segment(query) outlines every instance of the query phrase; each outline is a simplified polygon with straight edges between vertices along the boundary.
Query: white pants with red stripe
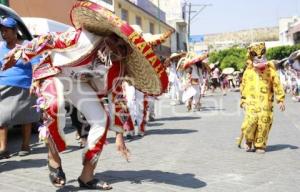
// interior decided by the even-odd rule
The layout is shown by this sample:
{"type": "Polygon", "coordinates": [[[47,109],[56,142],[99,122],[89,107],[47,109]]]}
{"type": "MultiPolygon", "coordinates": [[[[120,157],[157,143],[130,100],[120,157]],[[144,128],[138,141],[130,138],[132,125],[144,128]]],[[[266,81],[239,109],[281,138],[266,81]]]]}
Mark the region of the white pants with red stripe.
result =
{"type": "MultiPolygon", "coordinates": [[[[90,129],[87,140],[87,144],[83,152],[83,161],[91,161],[92,163],[96,163],[100,154],[105,143],[108,129],[108,116],[102,104],[95,91],[91,88],[89,84],[87,83],[76,81],[66,77],[61,76],[54,79],[58,103],[58,109],[64,109],[63,103],[65,102],[61,102],[64,98],[68,100],[83,114],[90,125],[90,129]]],[[[64,127],[65,121],[64,114],[58,114],[57,118],[57,129],[61,131],[64,127]]],[[[64,110],[61,111],[64,112],[64,110]]]]}
{"type": "Polygon", "coordinates": [[[138,133],[139,135],[143,135],[145,134],[146,124],[147,123],[146,121],[148,106],[147,96],[143,93],[139,91],[136,89],[135,93],[136,101],[136,119],[138,127],[138,133]]]}

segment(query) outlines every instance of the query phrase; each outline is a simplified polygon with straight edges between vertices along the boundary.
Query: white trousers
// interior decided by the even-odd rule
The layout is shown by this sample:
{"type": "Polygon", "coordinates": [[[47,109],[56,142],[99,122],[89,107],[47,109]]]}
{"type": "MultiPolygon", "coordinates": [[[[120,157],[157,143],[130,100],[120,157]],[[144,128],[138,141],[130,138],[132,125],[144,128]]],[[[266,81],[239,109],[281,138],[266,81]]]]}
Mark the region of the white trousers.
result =
{"type": "Polygon", "coordinates": [[[90,125],[90,129],[87,140],[87,144],[83,152],[83,159],[88,160],[93,162],[97,162],[99,156],[106,138],[106,135],[108,127],[108,117],[102,104],[95,91],[91,88],[89,84],[73,80],[69,78],[63,77],[56,78],[62,83],[61,90],[57,90],[64,94],[65,99],[67,99],[83,114],[87,121],[90,125]]]}

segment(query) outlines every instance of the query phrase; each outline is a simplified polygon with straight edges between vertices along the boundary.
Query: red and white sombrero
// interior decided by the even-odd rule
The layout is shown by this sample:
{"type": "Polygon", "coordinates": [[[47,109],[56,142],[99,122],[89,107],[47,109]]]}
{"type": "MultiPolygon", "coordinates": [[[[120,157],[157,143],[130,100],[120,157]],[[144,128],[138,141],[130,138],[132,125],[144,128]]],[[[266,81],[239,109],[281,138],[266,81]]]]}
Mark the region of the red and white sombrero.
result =
{"type": "Polygon", "coordinates": [[[166,42],[167,39],[172,35],[173,31],[169,30],[161,34],[157,34],[153,35],[149,33],[144,34],[143,37],[147,42],[148,43],[152,46],[157,46],[165,42],[166,42]]]}
{"type": "Polygon", "coordinates": [[[121,19],[110,11],[98,4],[87,0],[78,0],[74,5],[71,11],[71,19],[72,23],[76,29],[83,28],[91,32],[100,36],[106,36],[114,33],[127,42],[133,50],[133,53],[127,57],[126,61],[122,62],[125,66],[127,76],[133,79],[135,87],[146,94],[153,95],[159,95],[164,92],[168,85],[168,78],[165,69],[149,44],[142,38],[140,34],[133,29],[129,24],[121,19]]]}
{"type": "Polygon", "coordinates": [[[205,60],[208,56],[208,54],[206,53],[199,55],[195,54],[197,53],[192,52],[188,52],[186,56],[182,58],[179,61],[177,68],[180,69],[184,70],[191,66],[192,65],[198,62],[205,60]]]}
{"type": "Polygon", "coordinates": [[[168,58],[171,59],[179,59],[186,56],[187,53],[185,52],[179,52],[177,53],[172,53],[170,57],[168,58]]]}
{"type": "Polygon", "coordinates": [[[157,46],[165,42],[174,32],[173,30],[169,30],[163,33],[159,34],[154,34],[154,35],[150,33],[143,33],[143,31],[139,25],[130,25],[133,29],[141,35],[146,42],[152,46],[157,46]]]}

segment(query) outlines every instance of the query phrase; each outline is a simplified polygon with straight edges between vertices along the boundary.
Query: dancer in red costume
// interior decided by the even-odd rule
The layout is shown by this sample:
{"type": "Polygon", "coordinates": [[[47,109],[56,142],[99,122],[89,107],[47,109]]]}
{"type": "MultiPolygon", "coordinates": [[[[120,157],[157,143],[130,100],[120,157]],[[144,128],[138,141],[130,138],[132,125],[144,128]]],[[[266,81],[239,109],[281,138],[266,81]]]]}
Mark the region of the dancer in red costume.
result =
{"type": "MultiPolygon", "coordinates": [[[[111,186],[94,178],[94,170],[105,141],[109,125],[109,118],[100,99],[100,95],[107,95],[120,84],[119,77],[123,76],[125,68],[128,76],[134,80],[134,87],[150,95],[160,95],[167,86],[167,77],[164,68],[149,45],[126,23],[109,11],[97,4],[90,1],[77,1],[71,12],[71,17],[75,30],[59,33],[48,34],[35,39],[25,46],[16,48],[10,52],[2,68],[5,69],[13,65],[17,59],[21,58],[27,61],[37,55],[45,54],[45,62],[38,66],[35,73],[35,79],[40,79],[42,84],[39,91],[44,101],[40,103],[45,112],[45,133],[49,132],[48,138],[49,152],[49,161],[50,177],[53,184],[60,187],[64,185],[66,181],[65,175],[62,169],[62,164],[58,152],[62,151],[67,147],[62,132],[65,121],[63,117],[64,111],[64,98],[71,100],[72,104],[83,114],[91,126],[86,147],[83,154],[83,170],[78,180],[80,187],[92,189],[111,189],[111,186]]],[[[123,142],[122,129],[114,129],[117,133],[116,141],[118,148],[127,159],[128,157],[128,150],[123,142]]]]}

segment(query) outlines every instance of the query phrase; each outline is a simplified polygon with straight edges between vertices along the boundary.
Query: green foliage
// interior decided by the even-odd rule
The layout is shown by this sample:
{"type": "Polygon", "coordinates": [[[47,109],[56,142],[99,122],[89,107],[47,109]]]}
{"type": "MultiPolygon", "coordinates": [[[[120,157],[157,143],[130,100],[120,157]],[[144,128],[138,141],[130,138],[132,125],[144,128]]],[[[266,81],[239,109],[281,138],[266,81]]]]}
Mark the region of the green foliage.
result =
{"type": "Polygon", "coordinates": [[[239,69],[244,68],[246,62],[247,56],[246,58],[247,50],[244,48],[231,48],[227,49],[210,53],[209,60],[210,63],[214,63],[219,62],[219,66],[222,70],[223,69],[227,67],[232,67],[236,70],[241,70],[239,69]]]}
{"type": "Polygon", "coordinates": [[[289,56],[291,53],[300,49],[300,44],[295,44],[297,45],[289,46],[280,46],[268,49],[267,52],[267,58],[270,60],[279,60],[284,59],[284,58],[289,56]]]}
{"type": "MultiPolygon", "coordinates": [[[[233,48],[225,49],[223,50],[210,53],[209,57],[209,61],[210,63],[214,63],[219,62],[218,66],[222,69],[229,67],[233,67],[235,70],[239,70],[245,66],[247,58],[247,50],[246,48],[242,48],[232,47],[233,48]]],[[[292,52],[299,50],[300,50],[300,44],[295,44],[297,45],[289,46],[280,46],[268,49],[267,52],[267,59],[270,60],[280,60],[284,58],[289,56],[292,52]]]]}

